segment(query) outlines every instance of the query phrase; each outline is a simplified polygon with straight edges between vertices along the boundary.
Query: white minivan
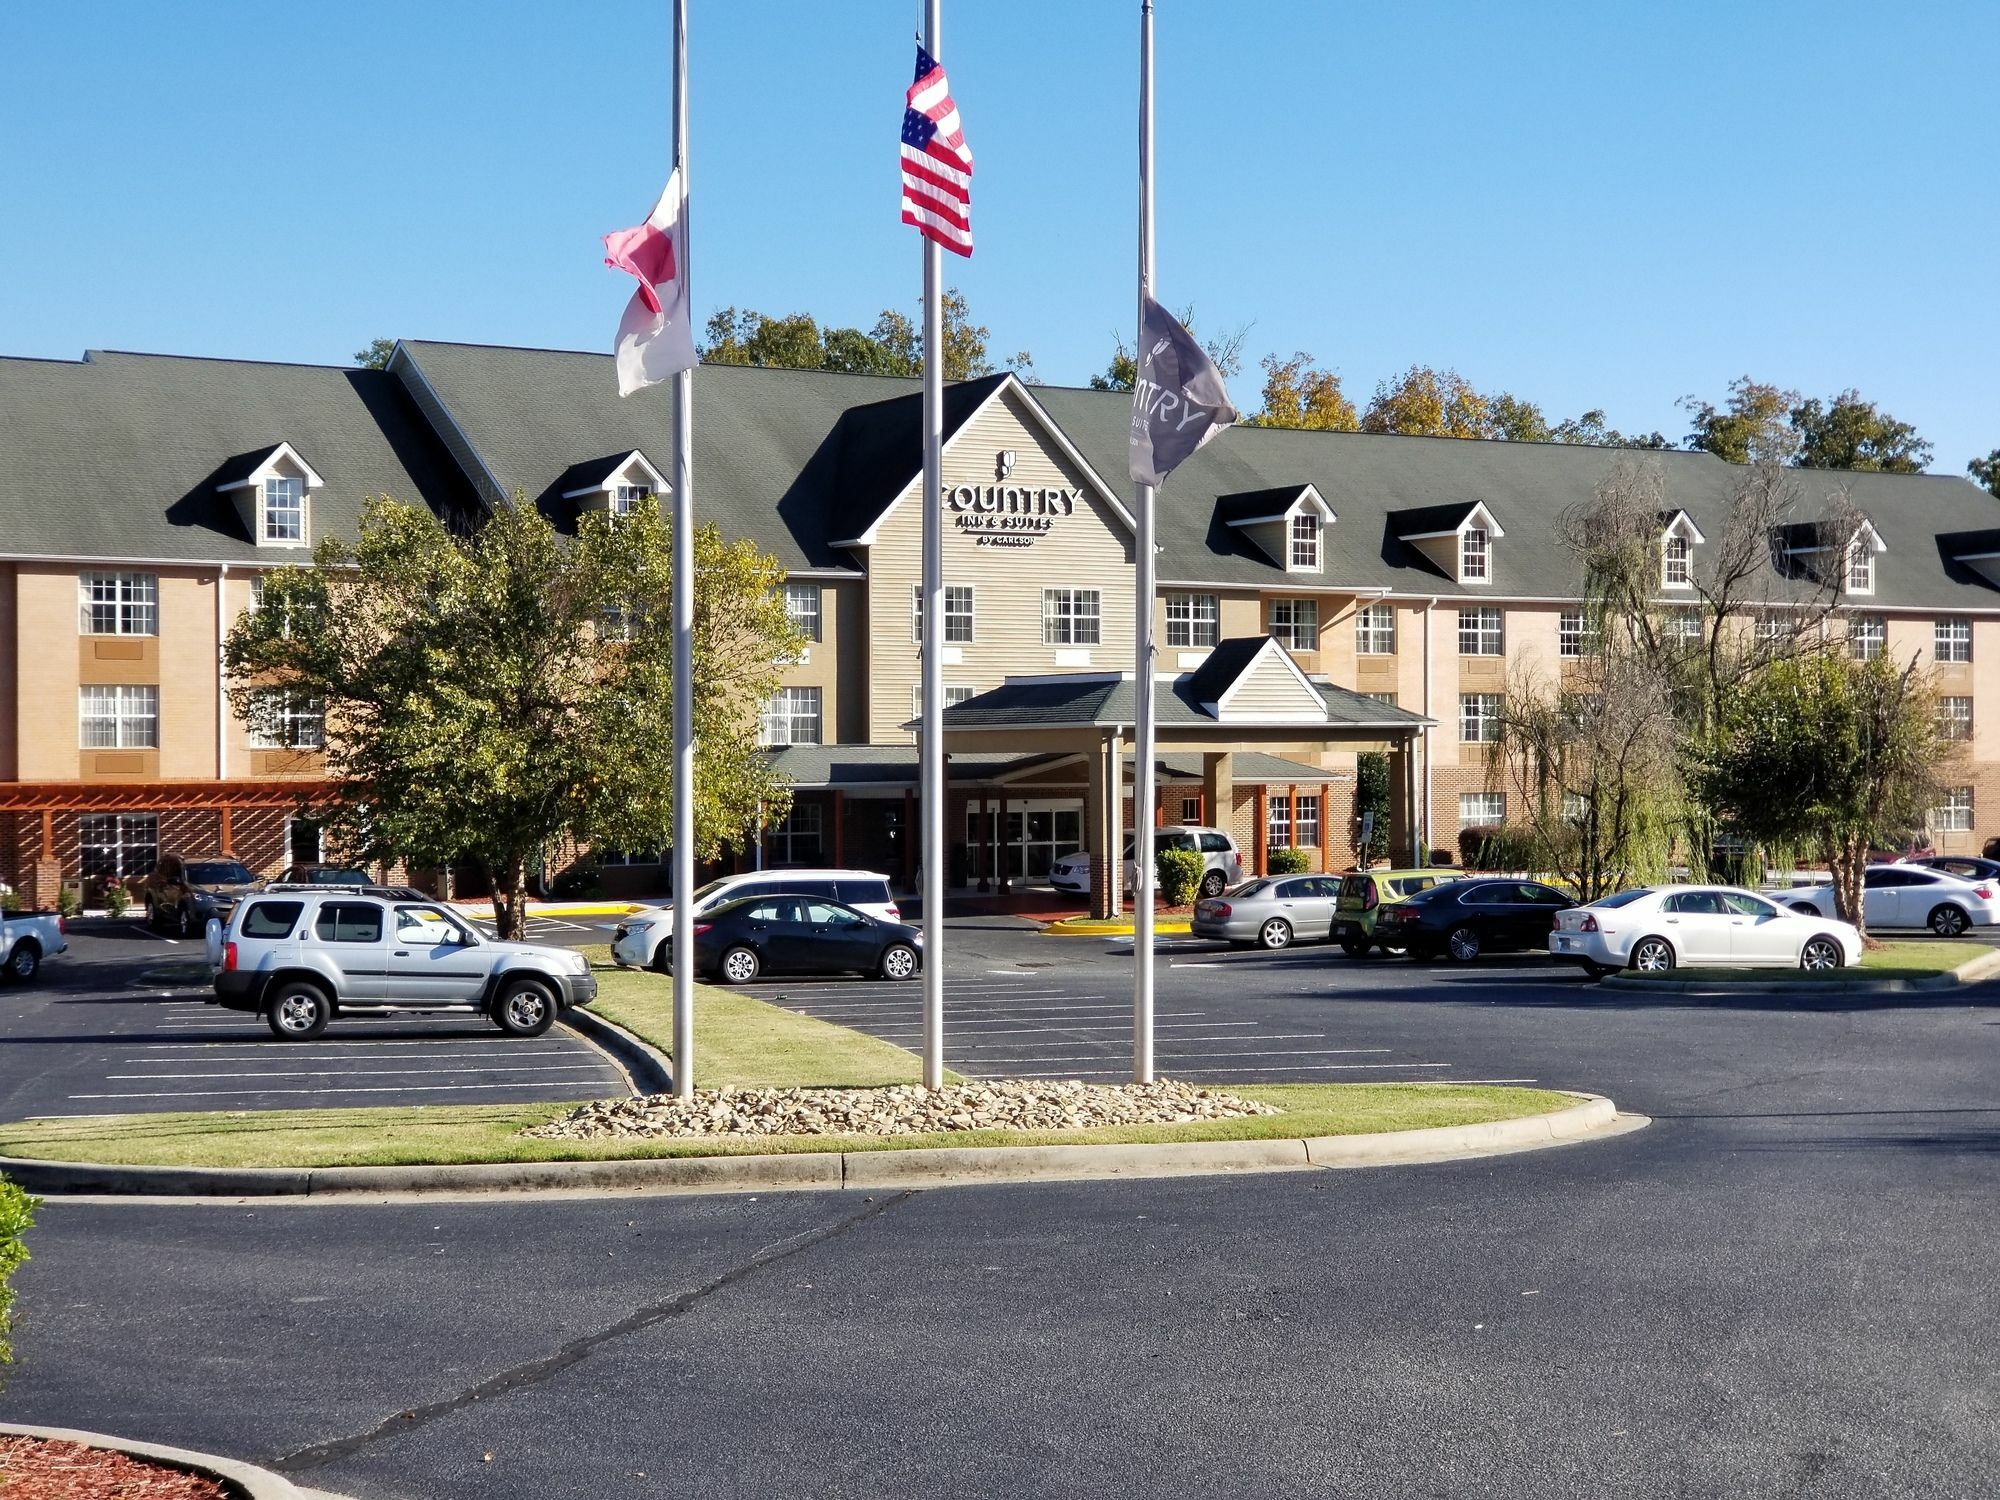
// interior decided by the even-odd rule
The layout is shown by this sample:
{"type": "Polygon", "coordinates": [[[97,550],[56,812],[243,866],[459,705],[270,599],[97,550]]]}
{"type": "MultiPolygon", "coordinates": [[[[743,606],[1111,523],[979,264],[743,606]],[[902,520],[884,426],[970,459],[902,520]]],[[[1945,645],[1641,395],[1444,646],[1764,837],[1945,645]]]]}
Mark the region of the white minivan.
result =
{"type": "MultiPolygon", "coordinates": [[[[696,889],[694,899],[697,914],[734,900],[763,895],[794,895],[834,900],[886,921],[901,921],[901,914],[886,876],[869,871],[836,869],[789,869],[746,873],[718,878],[696,889]]],[[[671,956],[665,940],[674,930],[671,903],[634,912],[615,929],[611,951],[619,967],[667,969],[671,956]]]]}

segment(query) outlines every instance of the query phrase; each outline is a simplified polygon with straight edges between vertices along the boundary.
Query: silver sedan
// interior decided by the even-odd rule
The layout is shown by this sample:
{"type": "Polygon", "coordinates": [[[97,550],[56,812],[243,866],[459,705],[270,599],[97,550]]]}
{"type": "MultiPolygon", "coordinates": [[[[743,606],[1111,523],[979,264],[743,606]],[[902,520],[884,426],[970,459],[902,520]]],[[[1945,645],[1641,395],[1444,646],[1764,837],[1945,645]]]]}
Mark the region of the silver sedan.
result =
{"type": "Polygon", "coordinates": [[[1340,879],[1336,876],[1290,876],[1256,879],[1216,897],[1204,898],[1196,902],[1190,931],[1193,936],[1256,945],[1271,950],[1286,948],[1296,941],[1329,939],[1340,879]]]}

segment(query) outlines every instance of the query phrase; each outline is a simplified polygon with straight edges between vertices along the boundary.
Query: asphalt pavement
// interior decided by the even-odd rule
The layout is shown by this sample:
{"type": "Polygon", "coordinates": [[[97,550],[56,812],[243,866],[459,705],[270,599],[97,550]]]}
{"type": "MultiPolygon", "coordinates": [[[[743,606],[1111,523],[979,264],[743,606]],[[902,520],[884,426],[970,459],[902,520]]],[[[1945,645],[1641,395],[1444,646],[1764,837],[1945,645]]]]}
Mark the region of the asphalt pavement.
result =
{"type": "MultiPolygon", "coordinates": [[[[2000,986],[1896,996],[1749,996],[1726,1002],[1605,990],[1522,961],[1432,971],[1303,950],[1262,961],[1184,950],[1161,976],[1161,1010],[1198,1003],[1273,1030],[1310,1023],[1330,1041],[1452,1063],[1452,1076],[1521,1076],[1604,1091],[1655,1120],[1639,1133],[1546,1152],[1413,1168],[859,1195],[781,1194],[368,1203],[48,1203],[22,1275],[18,1358],[0,1407],[13,1419],[98,1427],[276,1464],[302,1482],[363,1497],[836,1496],[1968,1496],[1994,1493],[2000,1461],[2000,1301],[1993,1294],[2000,1229],[2000,986]]],[[[960,950],[989,969],[1047,962],[1068,987],[1122,1001],[1116,951],[1086,940],[971,934],[960,950]]]]}

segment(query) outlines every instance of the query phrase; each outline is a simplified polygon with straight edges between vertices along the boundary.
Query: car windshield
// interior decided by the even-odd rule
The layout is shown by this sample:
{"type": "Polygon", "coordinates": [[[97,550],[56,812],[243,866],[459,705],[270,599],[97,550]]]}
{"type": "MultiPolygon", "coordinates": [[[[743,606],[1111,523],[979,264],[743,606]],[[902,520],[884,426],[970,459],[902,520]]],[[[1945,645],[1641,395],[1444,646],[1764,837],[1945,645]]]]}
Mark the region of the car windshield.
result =
{"type": "Polygon", "coordinates": [[[368,875],[361,870],[333,868],[321,868],[309,872],[308,879],[310,883],[352,885],[366,885],[370,883],[368,875]]]}
{"type": "Polygon", "coordinates": [[[1620,908],[1650,894],[1649,888],[1635,888],[1603,898],[1589,905],[1598,908],[1613,909],[1620,908]]]}
{"type": "Polygon", "coordinates": [[[240,863],[231,861],[194,862],[186,867],[186,877],[189,883],[197,885],[231,885],[251,883],[254,878],[246,867],[240,863]]]}

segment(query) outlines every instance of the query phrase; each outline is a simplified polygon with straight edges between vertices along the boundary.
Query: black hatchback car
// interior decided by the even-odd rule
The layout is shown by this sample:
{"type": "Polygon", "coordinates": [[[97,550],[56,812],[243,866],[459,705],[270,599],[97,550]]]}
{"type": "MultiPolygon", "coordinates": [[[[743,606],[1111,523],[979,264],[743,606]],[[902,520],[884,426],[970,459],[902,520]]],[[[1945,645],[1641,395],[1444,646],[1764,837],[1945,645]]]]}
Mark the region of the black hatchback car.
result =
{"type": "Polygon", "coordinates": [[[1556,913],[1579,904],[1573,897],[1537,881],[1503,878],[1469,878],[1435,886],[1388,908],[1377,927],[1384,941],[1403,944],[1411,958],[1428,959],[1443,954],[1458,962],[1470,962],[1485,952],[1497,950],[1545,949],[1556,913]]]}
{"type": "Polygon", "coordinates": [[[759,895],[727,903],[704,913],[694,926],[697,972],[731,984],[745,984],[765,973],[813,974],[870,973],[891,980],[908,980],[920,972],[921,930],[908,924],[883,920],[831,899],[785,895],[759,895]]]}

